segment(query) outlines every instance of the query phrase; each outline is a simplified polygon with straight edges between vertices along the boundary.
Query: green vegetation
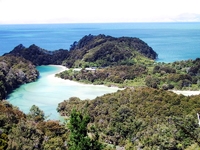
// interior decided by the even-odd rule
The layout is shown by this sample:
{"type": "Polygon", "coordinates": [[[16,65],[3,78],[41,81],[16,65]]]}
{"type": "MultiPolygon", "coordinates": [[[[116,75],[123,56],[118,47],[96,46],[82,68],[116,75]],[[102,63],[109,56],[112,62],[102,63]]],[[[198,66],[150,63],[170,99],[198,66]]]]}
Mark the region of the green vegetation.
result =
{"type": "MultiPolygon", "coordinates": [[[[83,115],[79,112],[75,111],[77,110],[72,110],[70,117],[69,124],[70,135],[69,146],[69,150],[99,150],[103,149],[103,145],[98,142],[98,137],[99,137],[97,132],[96,132],[92,134],[93,139],[90,139],[89,135],[88,137],[88,131],[87,126],[90,121],[90,119],[88,115],[83,115]]],[[[91,128],[93,131],[94,132],[95,130],[96,129],[92,126],[91,128]]]]}
{"type": "Polygon", "coordinates": [[[12,50],[12,51],[7,54],[3,54],[6,55],[11,55],[19,57],[19,56],[25,58],[25,59],[30,61],[35,65],[37,66],[42,65],[46,65],[53,64],[58,65],[62,64],[62,61],[68,57],[68,50],[64,50],[62,49],[54,51],[48,51],[41,48],[35,45],[34,44],[27,48],[21,44],[17,46],[12,50]]]}
{"type": "Polygon", "coordinates": [[[73,67],[105,67],[109,66],[126,65],[132,65],[136,63],[137,62],[141,62],[145,60],[149,62],[150,62],[150,59],[153,60],[157,58],[157,53],[143,41],[137,38],[124,37],[116,38],[109,36],[101,35],[101,34],[97,36],[96,36],[91,35],[85,36],[80,40],[72,45],[71,46],[69,53],[69,57],[68,57],[63,61],[63,65],[64,65],[70,68],[73,67]]]}
{"type": "Polygon", "coordinates": [[[28,61],[21,57],[16,57],[11,55],[7,55],[5,56],[1,56],[0,59],[0,99],[5,99],[8,94],[13,90],[18,87],[22,84],[32,82],[36,80],[38,78],[39,74],[34,65],[29,61],[28,61]]]}
{"type": "Polygon", "coordinates": [[[42,119],[44,117],[42,112],[37,106],[33,106],[30,110],[29,114],[27,115],[18,110],[18,108],[12,106],[12,105],[5,101],[0,101],[0,113],[1,111],[0,118],[0,146],[1,150],[8,149],[14,149],[19,150],[24,149],[31,150],[42,149],[47,150],[51,149],[62,150],[66,149],[65,140],[66,142],[68,132],[64,125],[59,125],[61,124],[57,121],[52,121],[48,120],[46,121],[42,119]]]}
{"type": "Polygon", "coordinates": [[[87,126],[90,121],[90,117],[87,115],[83,115],[79,112],[75,110],[72,111],[70,117],[68,122],[67,120],[67,125],[61,124],[57,121],[45,120],[45,116],[42,110],[40,110],[37,106],[33,105],[30,109],[30,111],[27,115],[18,110],[18,108],[14,107],[6,101],[0,101],[0,113],[1,111],[0,120],[0,149],[3,150],[17,149],[18,150],[25,149],[29,150],[36,149],[48,150],[52,149],[59,150],[100,150],[107,147],[102,144],[98,141],[99,136],[97,130],[94,126],[87,126]]]}
{"type": "Polygon", "coordinates": [[[87,83],[99,84],[103,84],[111,86],[112,85],[122,86],[126,86],[130,83],[127,82],[133,80],[137,77],[141,77],[147,74],[147,68],[143,65],[134,65],[130,66],[125,65],[121,66],[118,66],[102,68],[93,70],[93,71],[82,69],[80,72],[74,71],[72,69],[68,71],[65,71],[57,75],[58,76],[64,79],[68,79],[72,80],[79,81],[87,83]]]}
{"type": "Polygon", "coordinates": [[[196,113],[200,111],[200,104],[199,100],[200,96],[195,96],[187,97],[182,95],[178,95],[172,92],[148,88],[140,88],[136,89],[130,88],[111,94],[107,94],[101,97],[98,97],[93,100],[80,100],[79,98],[73,97],[59,104],[58,109],[57,109],[62,115],[69,116],[73,108],[75,108],[80,111],[86,109],[91,119],[90,124],[96,126],[100,136],[100,140],[103,142],[122,146],[128,149],[139,149],[137,148],[146,149],[185,149],[195,144],[200,145],[199,136],[200,130],[196,113]]]}
{"type": "Polygon", "coordinates": [[[145,86],[153,88],[168,90],[170,89],[187,90],[198,90],[200,87],[200,77],[199,73],[200,63],[200,59],[198,58],[195,60],[179,61],[172,63],[154,63],[156,62],[137,63],[133,65],[126,65],[110,66],[103,68],[97,68],[90,70],[86,68],[79,71],[73,71],[73,68],[56,75],[64,79],[68,79],[86,83],[98,84],[102,84],[110,86],[114,85],[120,87],[141,87],[145,86]]]}

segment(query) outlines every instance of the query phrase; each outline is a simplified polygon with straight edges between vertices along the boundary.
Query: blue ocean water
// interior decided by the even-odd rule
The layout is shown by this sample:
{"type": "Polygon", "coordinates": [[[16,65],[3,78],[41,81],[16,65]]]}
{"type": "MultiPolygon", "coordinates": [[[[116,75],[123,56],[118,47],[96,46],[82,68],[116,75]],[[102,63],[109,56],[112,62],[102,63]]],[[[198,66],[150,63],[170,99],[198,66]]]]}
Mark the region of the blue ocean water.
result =
{"type": "Polygon", "coordinates": [[[75,41],[77,41],[86,35],[91,34],[96,35],[101,34],[110,35],[116,37],[126,36],[133,37],[138,37],[144,41],[155,50],[158,54],[158,61],[163,62],[171,62],[179,60],[196,59],[194,58],[200,57],[200,23],[194,23],[188,22],[190,23],[106,23],[86,24],[45,24],[23,25],[0,25],[0,55],[10,51],[17,45],[22,44],[27,47],[31,45],[31,44],[35,44],[42,48],[49,50],[65,49],[69,49],[70,45],[75,41]]]}
{"type": "Polygon", "coordinates": [[[63,69],[57,66],[38,66],[37,68],[40,73],[40,76],[38,81],[26,84],[25,84],[21,86],[15,90],[8,96],[7,100],[12,104],[17,107],[25,113],[28,113],[32,105],[36,105],[37,106],[42,110],[44,111],[45,115],[50,117],[47,119],[51,119],[58,120],[59,116],[59,115],[56,110],[58,103],[59,103],[70,98],[71,97],[78,97],[81,99],[93,99],[98,96],[101,96],[107,93],[111,93],[115,92],[119,89],[115,87],[110,88],[105,86],[100,86],[82,84],[75,82],[54,77],[54,74],[61,71],[63,69]]]}

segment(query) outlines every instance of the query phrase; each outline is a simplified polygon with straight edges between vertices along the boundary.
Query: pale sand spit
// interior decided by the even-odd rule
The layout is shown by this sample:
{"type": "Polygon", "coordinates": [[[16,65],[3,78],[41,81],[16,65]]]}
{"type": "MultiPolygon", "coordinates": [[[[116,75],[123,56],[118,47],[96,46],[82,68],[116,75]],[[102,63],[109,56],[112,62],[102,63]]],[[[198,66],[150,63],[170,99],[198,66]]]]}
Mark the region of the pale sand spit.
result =
{"type": "Polygon", "coordinates": [[[199,95],[200,93],[200,91],[187,91],[173,90],[169,90],[177,94],[181,94],[186,96],[199,95]]]}
{"type": "MultiPolygon", "coordinates": [[[[60,71],[54,74],[49,75],[48,78],[50,81],[51,82],[55,83],[56,84],[61,84],[74,85],[81,86],[85,86],[90,87],[88,86],[99,87],[106,87],[108,86],[103,85],[99,85],[87,84],[82,83],[70,80],[66,79],[68,80],[62,79],[60,78],[55,76],[55,74],[62,72],[66,70],[70,70],[64,66],[60,65],[49,65],[52,66],[60,67],[61,69],[60,71]]],[[[109,87],[110,88],[118,90],[122,90],[124,88],[113,87],[109,87]]]]}
{"type": "Polygon", "coordinates": [[[55,66],[61,69],[60,72],[56,72],[58,73],[62,72],[66,70],[70,70],[66,67],[61,65],[48,65],[51,66],[55,66]]]}
{"type": "MultiPolygon", "coordinates": [[[[75,81],[60,79],[62,78],[55,77],[55,74],[52,74],[48,76],[48,79],[52,82],[59,84],[77,85],[78,86],[95,86],[104,87],[104,85],[98,85],[88,84],[80,83],[75,81]]],[[[187,91],[173,90],[169,90],[177,94],[181,94],[186,96],[199,95],[200,93],[200,91],[187,91]]],[[[52,65],[50,66],[55,66],[61,68],[59,72],[56,73],[58,73],[62,72],[66,70],[70,70],[64,66],[60,65],[52,65]]],[[[109,87],[111,88],[115,88],[121,90],[123,89],[116,87],[109,87]]]]}

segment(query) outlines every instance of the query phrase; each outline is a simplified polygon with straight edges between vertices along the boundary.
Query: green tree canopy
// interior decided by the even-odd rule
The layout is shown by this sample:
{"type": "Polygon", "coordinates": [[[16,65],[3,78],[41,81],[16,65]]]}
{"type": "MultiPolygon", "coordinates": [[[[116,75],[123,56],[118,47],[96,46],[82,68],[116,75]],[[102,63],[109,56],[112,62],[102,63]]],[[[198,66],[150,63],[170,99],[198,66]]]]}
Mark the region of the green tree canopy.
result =
{"type": "Polygon", "coordinates": [[[92,139],[90,139],[88,135],[88,131],[87,126],[90,121],[90,117],[87,115],[83,115],[79,112],[74,109],[73,109],[71,114],[70,116],[70,120],[69,127],[71,134],[70,132],[69,150],[101,150],[102,148],[102,144],[100,144],[96,138],[92,139]]]}
{"type": "Polygon", "coordinates": [[[27,116],[31,119],[32,119],[37,122],[42,121],[44,121],[45,117],[44,112],[41,110],[40,110],[38,106],[34,105],[33,105],[30,110],[30,111],[27,116]]]}

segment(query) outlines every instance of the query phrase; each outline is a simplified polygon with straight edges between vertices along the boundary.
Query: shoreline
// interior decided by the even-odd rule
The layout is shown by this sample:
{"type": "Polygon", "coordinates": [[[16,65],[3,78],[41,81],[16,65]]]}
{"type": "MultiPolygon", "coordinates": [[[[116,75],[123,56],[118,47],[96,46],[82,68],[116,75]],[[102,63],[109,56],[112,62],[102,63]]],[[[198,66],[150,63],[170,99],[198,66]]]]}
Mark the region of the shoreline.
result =
{"type": "Polygon", "coordinates": [[[68,70],[70,69],[66,67],[61,65],[50,65],[48,66],[52,66],[56,67],[61,68],[61,71],[60,71],[55,74],[62,72],[66,70],[68,70]]]}
{"type": "MultiPolygon", "coordinates": [[[[60,71],[55,73],[48,76],[51,80],[51,81],[56,82],[64,82],[71,85],[84,86],[88,86],[103,87],[108,87],[105,85],[101,85],[87,84],[75,81],[70,80],[66,80],[55,76],[55,74],[62,72],[66,70],[68,70],[70,69],[66,67],[61,65],[48,65],[50,66],[54,66],[62,69],[60,71]]],[[[200,91],[189,91],[173,90],[168,90],[180,95],[181,94],[185,96],[189,96],[198,95],[200,94],[200,91]]],[[[112,86],[108,88],[115,88],[119,90],[121,90],[125,88],[113,87],[112,86]]]]}
{"type": "Polygon", "coordinates": [[[80,82],[67,79],[63,79],[55,76],[57,74],[66,70],[68,70],[70,69],[66,67],[61,65],[50,65],[48,66],[53,66],[61,68],[62,69],[58,72],[54,73],[50,75],[48,75],[48,77],[52,82],[56,82],[59,83],[64,82],[70,85],[85,86],[92,87],[90,86],[97,87],[106,87],[118,90],[122,90],[125,88],[113,87],[114,86],[109,87],[105,85],[98,85],[90,84],[82,83],[80,82]]]}
{"type": "Polygon", "coordinates": [[[188,91],[174,90],[168,90],[171,91],[175,93],[180,95],[181,94],[185,96],[190,96],[199,95],[200,93],[200,91],[189,91],[188,89],[188,91]]]}

